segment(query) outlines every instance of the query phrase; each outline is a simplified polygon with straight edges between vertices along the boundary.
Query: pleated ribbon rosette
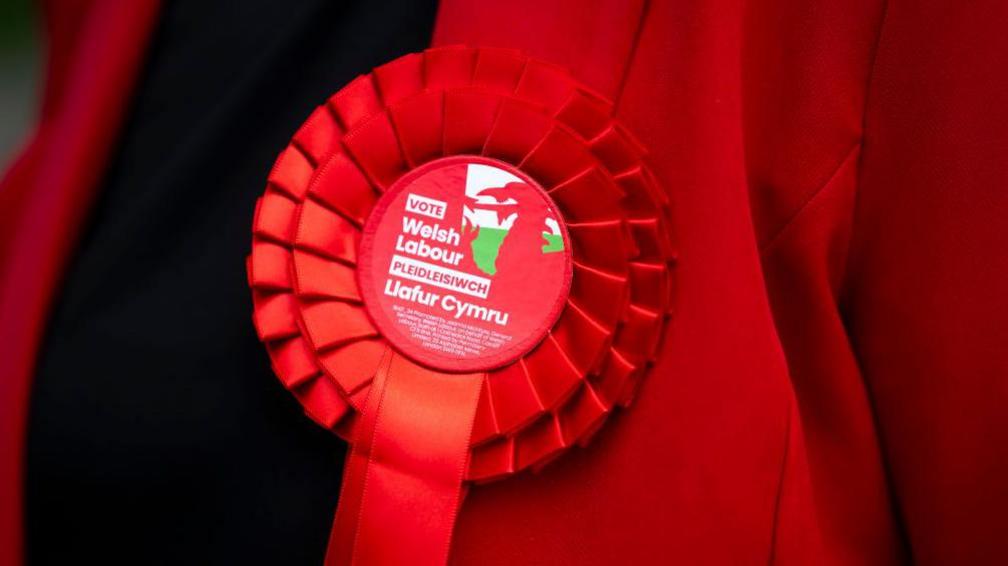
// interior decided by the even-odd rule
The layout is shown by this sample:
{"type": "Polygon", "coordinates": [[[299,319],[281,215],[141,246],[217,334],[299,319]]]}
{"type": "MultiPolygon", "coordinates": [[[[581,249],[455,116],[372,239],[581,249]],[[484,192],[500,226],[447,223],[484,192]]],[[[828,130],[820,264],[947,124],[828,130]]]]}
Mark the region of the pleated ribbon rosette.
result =
{"type": "Polygon", "coordinates": [[[668,199],[645,164],[645,150],[613,117],[612,104],[573,79],[563,68],[505,49],[447,47],[406,55],[350,82],[313,112],[278,157],[256,208],[248,273],[254,304],[254,323],[280,381],[300,400],[308,417],[351,442],[340,501],[326,559],[326,564],[445,564],[456,514],[468,485],[539,468],[571,446],[584,445],[615,408],[628,406],[655,355],[670,314],[674,258],[668,199]],[[537,215],[540,246],[525,246],[526,256],[543,263],[510,263],[508,304],[520,310],[507,321],[522,330],[486,347],[488,298],[479,281],[489,281],[502,290],[501,264],[513,233],[477,244],[476,238],[506,232],[509,221],[537,215]],[[479,316],[473,326],[446,324],[435,314],[442,303],[408,305],[422,290],[440,298],[455,294],[479,316]],[[403,246],[395,230],[435,246],[446,243],[442,255],[403,246]],[[476,170],[491,173],[482,193],[473,184],[476,170]],[[443,283],[456,279],[470,286],[468,294],[455,292],[443,283]],[[465,346],[471,329],[482,342],[465,346]],[[406,234],[406,217],[418,231],[406,234]],[[492,178],[510,180],[493,188],[492,178]],[[434,320],[443,326],[417,328],[434,320]]]}

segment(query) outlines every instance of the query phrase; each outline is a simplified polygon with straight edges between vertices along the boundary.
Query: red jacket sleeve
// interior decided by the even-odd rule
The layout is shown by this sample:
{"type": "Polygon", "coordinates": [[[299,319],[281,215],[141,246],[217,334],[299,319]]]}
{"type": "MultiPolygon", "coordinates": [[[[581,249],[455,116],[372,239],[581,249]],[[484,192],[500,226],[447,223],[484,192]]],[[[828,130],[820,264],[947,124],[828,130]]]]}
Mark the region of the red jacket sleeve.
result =
{"type": "Polygon", "coordinates": [[[963,2],[891,2],[882,32],[869,93],[850,256],[841,304],[861,371],[872,398],[891,479],[893,495],[915,563],[924,564],[999,564],[1008,562],[1005,510],[1008,506],[1008,253],[1004,250],[1008,239],[1008,76],[1006,72],[1008,5],[998,1],[963,2]]]}
{"type": "MultiPolygon", "coordinates": [[[[844,14],[831,14],[829,30],[843,39],[848,57],[827,58],[830,34],[825,27],[778,55],[790,71],[773,83],[763,69],[751,73],[748,168],[754,215],[769,296],[802,418],[817,515],[832,555],[908,558],[919,564],[990,564],[1008,562],[1003,513],[1008,497],[1008,289],[1006,161],[1008,78],[1002,67],[1008,41],[1002,30],[1008,11],[1003,3],[890,2],[879,11],[874,41],[853,40],[844,14]],[[802,52],[816,51],[802,66],[802,52]],[[775,109],[768,92],[782,102],[775,109]]],[[[853,3],[842,8],[848,17],[858,10],[853,3]]]]}

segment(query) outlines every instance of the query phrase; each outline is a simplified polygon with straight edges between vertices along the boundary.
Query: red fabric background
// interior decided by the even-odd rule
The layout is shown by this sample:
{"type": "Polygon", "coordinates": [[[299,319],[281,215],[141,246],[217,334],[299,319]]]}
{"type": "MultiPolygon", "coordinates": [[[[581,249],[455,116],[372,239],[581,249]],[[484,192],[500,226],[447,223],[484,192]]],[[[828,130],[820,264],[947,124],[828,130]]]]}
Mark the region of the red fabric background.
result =
{"type": "MultiPolygon", "coordinates": [[[[1001,2],[793,2],[697,0],[480,2],[444,0],[433,42],[516,47],[571,68],[575,75],[619,102],[619,116],[651,150],[654,169],[673,196],[680,249],[677,314],[660,360],[631,410],[614,418],[587,450],[576,450],[542,472],[472,489],[461,512],[452,559],[461,564],[760,563],[925,564],[1006,563],[1003,510],[1008,504],[1008,320],[1006,232],[1008,161],[1008,75],[1003,71],[1008,5],[1001,2]]],[[[0,188],[0,349],[0,502],[0,563],[17,563],[20,550],[20,492],[26,399],[37,342],[52,294],[114,137],[154,14],[151,4],[96,0],[49,12],[52,50],[47,93],[39,134],[0,188]]]]}
{"type": "Polygon", "coordinates": [[[20,564],[23,544],[22,517],[23,464],[28,398],[36,353],[53,296],[88,209],[123,116],[157,11],[157,3],[122,0],[76,0],[69,2],[51,1],[43,4],[48,45],[46,83],[38,126],[16,164],[0,184],[0,407],[0,564],[20,564]]]}
{"type": "Polygon", "coordinates": [[[922,564],[1008,564],[1008,366],[1008,178],[1008,75],[1003,64],[1008,53],[1008,4],[1001,2],[932,2],[891,4],[878,53],[866,114],[865,152],[861,164],[851,249],[841,300],[854,350],[873,399],[882,443],[891,472],[892,492],[916,561],[922,564]]]}
{"type": "Polygon", "coordinates": [[[1008,50],[1001,28],[1008,19],[1008,9],[999,3],[769,2],[696,2],[602,3],[592,12],[577,2],[521,2],[496,9],[460,1],[444,2],[434,43],[477,42],[518,47],[570,66],[585,80],[620,101],[620,117],[650,149],[657,172],[673,196],[681,248],[679,308],[662,360],[633,408],[610,424],[590,450],[566,458],[552,471],[475,491],[463,509],[456,545],[457,562],[494,562],[645,563],[671,559],[691,563],[796,563],[893,564],[1002,563],[1008,555],[1000,536],[1008,473],[1008,359],[999,344],[1005,344],[1007,262],[996,241],[1005,235],[1005,111],[1008,77],[994,68],[1008,50]],[[602,45],[626,58],[592,58],[602,45]],[[572,48],[554,44],[556,38],[571,38],[572,48]]]}

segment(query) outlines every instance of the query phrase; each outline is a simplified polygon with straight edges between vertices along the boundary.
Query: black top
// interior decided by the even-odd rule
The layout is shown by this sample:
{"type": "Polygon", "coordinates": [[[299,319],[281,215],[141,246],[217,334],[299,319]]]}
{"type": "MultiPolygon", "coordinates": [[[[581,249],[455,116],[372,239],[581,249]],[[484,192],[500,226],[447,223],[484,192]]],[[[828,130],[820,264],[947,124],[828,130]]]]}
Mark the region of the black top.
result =
{"type": "Polygon", "coordinates": [[[284,1],[179,0],[166,3],[120,140],[93,213],[55,309],[40,356],[31,405],[27,467],[27,546],[29,563],[234,564],[320,564],[337,502],[345,444],[304,417],[299,405],[273,376],[264,348],[255,338],[245,271],[253,209],[274,158],[313,109],[352,78],[402,54],[423,49],[429,42],[435,11],[434,0],[284,1]]]}

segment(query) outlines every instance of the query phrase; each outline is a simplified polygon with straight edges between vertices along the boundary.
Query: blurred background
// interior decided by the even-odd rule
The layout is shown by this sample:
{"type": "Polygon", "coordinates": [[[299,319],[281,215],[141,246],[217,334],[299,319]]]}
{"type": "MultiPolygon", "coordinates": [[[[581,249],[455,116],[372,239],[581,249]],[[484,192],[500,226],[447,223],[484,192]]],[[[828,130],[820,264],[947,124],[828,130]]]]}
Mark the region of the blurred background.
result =
{"type": "Polygon", "coordinates": [[[26,133],[33,123],[36,115],[36,95],[41,85],[41,61],[39,29],[36,19],[36,8],[32,0],[0,0],[0,171],[5,170],[13,152],[17,150],[26,133]]]}

